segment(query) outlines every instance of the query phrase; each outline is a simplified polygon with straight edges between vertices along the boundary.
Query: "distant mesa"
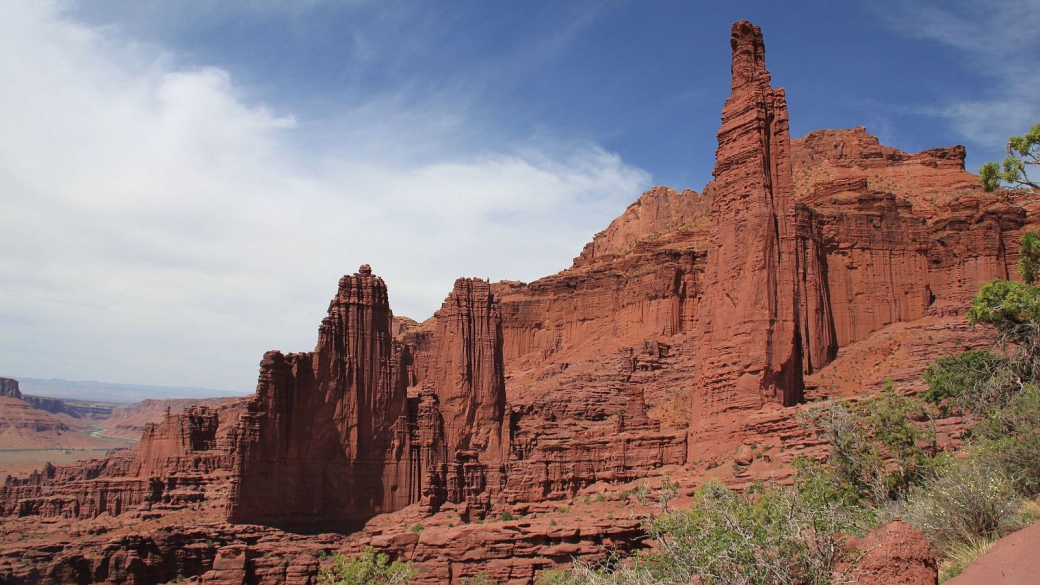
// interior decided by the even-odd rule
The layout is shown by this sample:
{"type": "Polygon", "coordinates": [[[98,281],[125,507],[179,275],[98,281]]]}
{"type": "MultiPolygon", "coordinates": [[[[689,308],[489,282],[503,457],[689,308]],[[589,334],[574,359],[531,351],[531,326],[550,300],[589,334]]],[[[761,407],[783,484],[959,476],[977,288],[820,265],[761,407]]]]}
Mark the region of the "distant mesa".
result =
{"type": "Polygon", "coordinates": [[[17,399],[21,399],[22,395],[20,391],[18,380],[7,378],[0,378],[0,397],[5,397],[17,399]]]}

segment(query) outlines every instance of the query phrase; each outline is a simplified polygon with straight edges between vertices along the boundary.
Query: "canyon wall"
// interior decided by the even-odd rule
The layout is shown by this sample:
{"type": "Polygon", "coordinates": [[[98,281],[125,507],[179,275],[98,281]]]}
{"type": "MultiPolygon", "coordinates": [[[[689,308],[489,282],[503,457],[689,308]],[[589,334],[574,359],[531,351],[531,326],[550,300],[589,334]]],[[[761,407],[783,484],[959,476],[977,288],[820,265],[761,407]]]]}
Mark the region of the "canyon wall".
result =
{"type": "Polygon", "coordinates": [[[131,448],[111,451],[106,458],[83,461],[65,466],[46,466],[24,478],[8,477],[0,488],[0,516],[38,516],[45,518],[91,519],[103,514],[115,516],[128,512],[148,511],[155,505],[182,506],[203,502],[222,483],[226,483],[231,466],[231,436],[242,404],[228,403],[223,408],[191,407],[178,414],[167,413],[163,421],[147,425],[139,444],[131,448]]]}

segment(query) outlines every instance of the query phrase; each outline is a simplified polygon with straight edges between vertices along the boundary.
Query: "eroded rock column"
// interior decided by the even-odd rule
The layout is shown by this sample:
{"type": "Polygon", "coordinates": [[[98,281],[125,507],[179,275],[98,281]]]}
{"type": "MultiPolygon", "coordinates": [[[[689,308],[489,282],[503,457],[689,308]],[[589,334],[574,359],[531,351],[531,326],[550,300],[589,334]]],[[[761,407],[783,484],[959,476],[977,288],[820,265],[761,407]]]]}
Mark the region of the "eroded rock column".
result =
{"type": "Polygon", "coordinates": [[[771,88],[761,29],[743,20],[732,27],[732,92],[723,110],[713,182],[704,189],[711,202],[712,223],[699,320],[703,332],[698,351],[690,440],[690,459],[693,463],[729,447],[728,437],[738,428],[742,414],[770,403],[789,406],[803,400],[803,372],[807,362],[803,335],[810,332],[831,346],[832,334],[828,331],[826,297],[818,256],[803,235],[800,242],[793,188],[787,106],[784,90],[771,88]],[[814,291],[805,290],[805,280],[811,280],[814,291]]]}

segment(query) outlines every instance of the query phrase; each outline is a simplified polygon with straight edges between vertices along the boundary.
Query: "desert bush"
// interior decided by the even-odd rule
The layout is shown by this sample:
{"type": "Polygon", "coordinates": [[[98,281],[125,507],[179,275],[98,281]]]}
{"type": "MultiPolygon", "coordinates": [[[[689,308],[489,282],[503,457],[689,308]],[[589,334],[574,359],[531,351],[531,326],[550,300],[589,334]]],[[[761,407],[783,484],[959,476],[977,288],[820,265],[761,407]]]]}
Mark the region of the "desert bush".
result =
{"type": "Polygon", "coordinates": [[[592,565],[579,563],[570,572],[543,578],[542,585],[614,585],[687,584],[697,579],[707,585],[745,585],[830,584],[839,566],[851,559],[843,546],[846,536],[860,531],[871,523],[872,516],[843,497],[825,470],[817,469],[819,475],[800,474],[799,484],[793,487],[755,487],[743,493],[735,492],[716,482],[709,482],[700,488],[695,505],[690,509],[665,512],[649,526],[649,534],[656,542],[655,551],[638,555],[627,564],[611,558],[592,565]]]}
{"type": "Polygon", "coordinates": [[[938,403],[948,398],[958,399],[967,394],[975,392],[1000,370],[1006,368],[1008,364],[1006,359],[988,350],[970,350],[955,356],[942,356],[928,366],[923,373],[923,377],[929,389],[920,395],[927,402],[938,403]]]}
{"type": "Polygon", "coordinates": [[[930,423],[931,415],[927,405],[917,399],[901,395],[889,388],[874,399],[857,404],[837,401],[805,411],[799,416],[803,425],[820,433],[831,448],[827,458],[836,482],[853,490],[866,504],[877,507],[903,498],[909,488],[920,483],[936,463],[935,431],[930,423]]]}
{"type": "Polygon", "coordinates": [[[318,583],[322,585],[406,585],[410,579],[416,576],[417,572],[408,562],[391,562],[386,554],[374,552],[373,547],[366,547],[360,557],[350,558],[343,555],[332,556],[333,566],[324,568],[319,572],[318,583]]]}
{"type": "Polygon", "coordinates": [[[860,497],[872,502],[884,501],[888,496],[884,481],[885,465],[879,448],[869,439],[860,419],[845,402],[837,401],[832,403],[805,411],[800,415],[802,424],[821,433],[824,441],[830,445],[828,460],[837,482],[849,488],[860,497]]]}
{"type": "Polygon", "coordinates": [[[1009,404],[1002,408],[995,408],[982,420],[971,429],[975,449],[987,459],[991,465],[996,464],[1012,481],[1017,492],[1026,498],[1040,495],[1040,388],[1031,383],[1024,385],[1021,393],[1009,404]]]}
{"type": "Polygon", "coordinates": [[[952,546],[970,542],[974,539],[1000,536],[1015,525],[1016,512],[1021,503],[1012,481],[999,467],[981,457],[972,457],[953,462],[938,473],[934,479],[910,492],[907,502],[907,520],[925,533],[931,542],[947,550],[952,546]]]}
{"type": "Polygon", "coordinates": [[[541,572],[537,584],[540,585],[582,585],[589,582],[584,577],[577,572],[557,569],[552,569],[541,572]]]}

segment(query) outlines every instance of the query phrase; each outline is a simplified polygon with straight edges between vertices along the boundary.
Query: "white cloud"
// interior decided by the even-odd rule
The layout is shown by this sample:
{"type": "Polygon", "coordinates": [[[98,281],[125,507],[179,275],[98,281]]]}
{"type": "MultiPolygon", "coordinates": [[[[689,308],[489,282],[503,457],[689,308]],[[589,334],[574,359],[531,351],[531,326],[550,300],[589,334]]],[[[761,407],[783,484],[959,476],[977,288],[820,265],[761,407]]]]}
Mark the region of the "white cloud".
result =
{"type": "MultiPolygon", "coordinates": [[[[343,115],[336,140],[342,145],[318,159],[300,145],[301,116],[244,102],[226,71],[205,64],[193,69],[172,69],[163,50],[69,22],[56,3],[13,1],[0,8],[0,161],[0,374],[210,387],[247,390],[255,384],[256,365],[265,349],[305,350],[313,348],[318,324],[340,275],[367,261],[387,280],[395,312],[422,319],[438,306],[457,276],[530,279],[564,268],[586,240],[650,184],[648,175],[593,144],[508,144],[499,151],[472,153],[454,147],[438,152],[466,122],[464,109],[408,110],[392,100],[374,99],[343,115]]],[[[334,137],[315,138],[330,145],[334,137]]]]}
{"type": "Polygon", "coordinates": [[[935,41],[957,49],[967,65],[991,83],[984,99],[963,99],[953,96],[945,103],[916,109],[920,112],[947,118],[956,131],[975,143],[992,147],[1002,147],[1009,135],[1022,133],[1040,119],[1040,103],[1035,99],[1040,92],[1040,14],[1040,0],[989,0],[983,3],[972,0],[955,0],[939,3],[922,0],[902,0],[871,5],[893,28],[909,37],[935,41]]]}

